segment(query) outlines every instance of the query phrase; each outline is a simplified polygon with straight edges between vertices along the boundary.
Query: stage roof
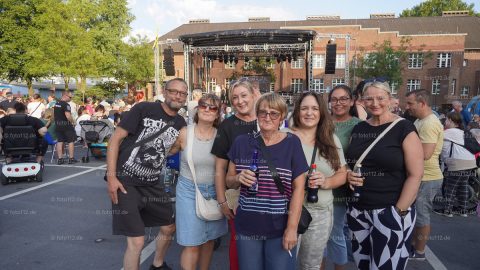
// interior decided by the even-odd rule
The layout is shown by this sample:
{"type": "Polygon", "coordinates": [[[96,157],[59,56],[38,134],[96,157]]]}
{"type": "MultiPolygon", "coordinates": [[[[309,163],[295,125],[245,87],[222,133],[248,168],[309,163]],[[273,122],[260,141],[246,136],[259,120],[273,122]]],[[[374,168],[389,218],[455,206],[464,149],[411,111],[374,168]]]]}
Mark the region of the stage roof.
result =
{"type": "Polygon", "coordinates": [[[182,35],[178,38],[186,44],[196,47],[219,46],[229,45],[229,46],[249,44],[249,45],[258,44],[295,44],[302,43],[313,40],[315,35],[315,31],[305,30],[268,29],[241,29],[237,30],[231,30],[199,33],[193,34],[182,35]]]}

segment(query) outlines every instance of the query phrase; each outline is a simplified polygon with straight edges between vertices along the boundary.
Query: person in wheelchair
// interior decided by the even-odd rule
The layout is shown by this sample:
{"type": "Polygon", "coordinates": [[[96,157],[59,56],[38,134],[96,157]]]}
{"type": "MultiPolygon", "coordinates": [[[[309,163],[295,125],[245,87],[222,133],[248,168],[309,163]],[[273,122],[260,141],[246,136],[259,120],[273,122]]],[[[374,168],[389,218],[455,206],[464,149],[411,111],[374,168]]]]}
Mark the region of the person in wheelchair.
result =
{"type": "Polygon", "coordinates": [[[27,146],[19,144],[26,143],[33,148],[33,153],[36,154],[36,162],[42,164],[43,164],[43,157],[46,152],[48,145],[43,138],[47,132],[47,129],[40,119],[27,115],[26,110],[26,106],[22,103],[16,103],[13,108],[15,109],[16,113],[8,115],[0,119],[0,125],[1,129],[0,133],[2,136],[3,149],[6,155],[6,163],[8,164],[12,162],[14,155],[10,154],[9,147],[12,147],[12,142],[14,145],[27,146]],[[25,130],[26,134],[6,134],[6,127],[19,127],[22,126],[31,126],[35,133],[36,138],[25,137],[29,131],[25,130]],[[29,139],[36,139],[36,142],[29,142],[29,139]]]}

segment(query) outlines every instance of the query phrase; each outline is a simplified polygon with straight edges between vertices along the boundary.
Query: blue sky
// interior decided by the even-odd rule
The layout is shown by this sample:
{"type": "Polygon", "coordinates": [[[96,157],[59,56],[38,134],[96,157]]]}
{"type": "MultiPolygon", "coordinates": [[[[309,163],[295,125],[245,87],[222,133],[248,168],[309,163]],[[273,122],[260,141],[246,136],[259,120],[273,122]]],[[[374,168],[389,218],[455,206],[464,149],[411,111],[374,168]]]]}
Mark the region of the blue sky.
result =
{"type": "MultiPolygon", "coordinates": [[[[240,1],[226,0],[128,0],[130,11],[137,17],[132,24],[131,35],[145,35],[152,39],[157,35],[162,35],[185,23],[192,19],[208,18],[212,22],[248,21],[248,17],[257,17],[262,16],[269,17],[273,20],[302,20],[311,15],[338,15],[342,18],[369,18],[370,13],[395,13],[397,17],[401,11],[423,2],[419,0],[302,0],[244,0],[240,1]]],[[[467,3],[474,3],[476,12],[479,12],[480,0],[463,0],[467,3]]]]}

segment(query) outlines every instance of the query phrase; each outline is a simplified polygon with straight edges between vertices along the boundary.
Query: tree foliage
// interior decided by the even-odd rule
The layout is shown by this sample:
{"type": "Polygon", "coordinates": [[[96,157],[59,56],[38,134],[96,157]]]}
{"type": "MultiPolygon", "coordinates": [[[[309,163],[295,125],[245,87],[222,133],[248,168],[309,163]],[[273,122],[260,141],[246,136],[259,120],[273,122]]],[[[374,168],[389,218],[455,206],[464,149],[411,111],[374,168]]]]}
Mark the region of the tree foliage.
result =
{"type": "Polygon", "coordinates": [[[404,9],[400,15],[402,17],[420,17],[437,16],[441,16],[443,11],[447,11],[468,10],[470,15],[474,15],[479,16],[480,14],[475,12],[474,8],[474,4],[468,4],[460,0],[429,0],[421,3],[415,6],[410,9],[404,9]]]}
{"type": "Polygon", "coordinates": [[[369,52],[365,52],[363,48],[361,49],[359,54],[356,57],[356,64],[354,60],[355,75],[363,79],[372,78],[384,77],[391,83],[398,85],[402,83],[402,63],[407,59],[407,48],[404,40],[399,48],[393,48],[390,40],[386,40],[381,44],[375,43],[373,51],[369,52]]]}
{"type": "Polygon", "coordinates": [[[117,57],[115,66],[113,76],[123,83],[133,84],[137,86],[144,86],[154,78],[154,56],[152,47],[147,38],[147,37],[138,35],[134,37],[130,37],[129,41],[121,45],[120,53],[117,57]]]}
{"type": "Polygon", "coordinates": [[[21,79],[28,81],[34,78],[61,75],[65,79],[67,89],[70,78],[75,78],[79,83],[80,91],[86,91],[86,77],[108,77],[114,74],[118,56],[120,55],[123,44],[122,39],[128,34],[133,16],[129,13],[126,0],[1,0],[0,5],[0,59],[2,63],[0,67],[0,76],[10,80],[21,79]]]}

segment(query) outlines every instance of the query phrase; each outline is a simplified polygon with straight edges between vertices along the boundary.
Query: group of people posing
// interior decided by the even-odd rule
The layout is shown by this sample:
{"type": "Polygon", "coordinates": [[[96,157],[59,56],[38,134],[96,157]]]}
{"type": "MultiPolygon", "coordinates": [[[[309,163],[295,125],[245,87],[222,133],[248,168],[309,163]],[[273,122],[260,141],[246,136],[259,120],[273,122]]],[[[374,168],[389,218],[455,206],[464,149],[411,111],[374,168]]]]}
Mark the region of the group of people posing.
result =
{"type": "Polygon", "coordinates": [[[440,154],[443,142],[443,129],[437,119],[430,118],[427,91],[419,90],[407,93],[407,110],[421,121],[414,124],[392,113],[392,98],[389,83],[376,81],[365,83],[358,93],[359,104],[348,85],[338,85],[329,92],[327,102],[319,93],[305,92],[295,101],[288,128],[283,128],[288,112],[287,104],[280,95],[274,93],[260,94],[247,80],[232,83],[228,95],[235,114],[221,121],[221,99],[215,95],[208,94],[201,96],[191,126],[176,112],[184,106],[188,96],[188,87],[183,79],[177,78],[166,82],[162,103],[143,102],[134,106],[120,122],[110,140],[107,155],[107,178],[113,213],[113,234],[127,236],[127,246],[124,257],[124,269],[137,269],[144,244],[145,227],[161,226],[156,241],[156,253],[150,269],[171,269],[165,261],[166,251],[176,231],[176,240],[183,248],[180,260],[182,269],[209,269],[215,240],[230,231],[230,269],[324,269],[326,260],[335,263],[335,269],[342,269],[348,261],[348,249],[350,242],[355,263],[359,269],[404,269],[409,257],[419,258],[423,254],[429,231],[431,204],[434,180],[441,180],[433,165],[440,154]],[[180,151],[180,176],[177,184],[176,203],[172,204],[160,179],[167,157],[180,151]],[[205,199],[216,199],[223,218],[205,221],[197,216],[196,188],[205,199]],[[306,232],[299,237],[297,231],[303,205],[313,218],[306,232]],[[317,200],[312,202],[306,199],[306,189],[317,190],[317,200]],[[414,230],[413,251],[412,255],[409,240],[414,230]],[[357,118],[359,107],[367,117],[357,118]],[[252,172],[252,163],[259,169],[252,172]]]}

